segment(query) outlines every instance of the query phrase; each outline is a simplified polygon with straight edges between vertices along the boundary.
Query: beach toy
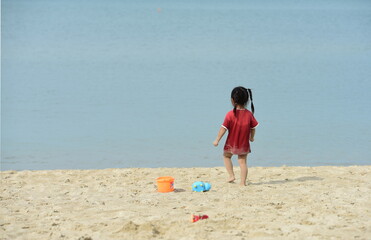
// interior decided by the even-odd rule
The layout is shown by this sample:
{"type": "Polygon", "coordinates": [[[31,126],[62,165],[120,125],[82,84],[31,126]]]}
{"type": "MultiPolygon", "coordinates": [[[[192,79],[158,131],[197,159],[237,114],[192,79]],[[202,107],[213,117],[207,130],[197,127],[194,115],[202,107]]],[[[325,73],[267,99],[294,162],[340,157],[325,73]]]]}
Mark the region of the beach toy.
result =
{"type": "Polygon", "coordinates": [[[209,218],[208,215],[192,215],[191,218],[191,222],[196,222],[200,220],[208,219],[209,218]]]}
{"type": "Polygon", "coordinates": [[[211,188],[211,184],[206,182],[205,181],[204,186],[205,190],[203,191],[209,191],[211,188]]]}
{"type": "Polygon", "coordinates": [[[167,193],[165,192],[170,192],[174,191],[174,178],[169,176],[164,176],[166,177],[161,177],[157,178],[157,182],[158,192],[167,193]]]}
{"type": "Polygon", "coordinates": [[[211,188],[211,184],[206,182],[199,181],[192,183],[192,191],[197,192],[202,192],[209,191],[211,188]]]}

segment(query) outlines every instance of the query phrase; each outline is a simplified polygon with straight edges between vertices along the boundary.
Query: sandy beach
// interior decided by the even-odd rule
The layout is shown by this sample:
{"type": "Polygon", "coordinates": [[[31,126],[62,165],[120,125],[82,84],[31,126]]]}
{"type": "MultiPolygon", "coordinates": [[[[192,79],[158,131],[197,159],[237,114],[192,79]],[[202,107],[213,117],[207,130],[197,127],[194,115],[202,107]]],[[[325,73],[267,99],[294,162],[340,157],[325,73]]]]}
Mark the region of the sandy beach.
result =
{"type": "Polygon", "coordinates": [[[145,168],[86,170],[14,171],[1,171],[0,220],[0,240],[29,239],[73,239],[86,240],[125,239],[371,239],[371,166],[329,167],[257,167],[249,168],[248,186],[244,187],[239,186],[239,169],[235,168],[238,183],[226,183],[227,175],[224,167],[208,168],[145,168]],[[175,191],[168,193],[157,193],[156,177],[171,176],[175,178],[175,191]],[[191,186],[194,181],[205,181],[213,184],[209,192],[193,192],[191,186]],[[193,223],[190,220],[192,214],[207,214],[210,218],[193,223]]]}

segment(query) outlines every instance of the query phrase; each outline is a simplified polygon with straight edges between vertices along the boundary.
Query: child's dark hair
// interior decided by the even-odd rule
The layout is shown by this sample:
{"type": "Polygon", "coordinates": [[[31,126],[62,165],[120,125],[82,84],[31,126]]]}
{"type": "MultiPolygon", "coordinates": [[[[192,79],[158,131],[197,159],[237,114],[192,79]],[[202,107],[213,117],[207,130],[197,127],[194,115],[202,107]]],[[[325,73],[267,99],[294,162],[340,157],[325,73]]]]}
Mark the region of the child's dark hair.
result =
{"type": "Polygon", "coordinates": [[[234,88],[231,93],[231,97],[233,100],[235,105],[233,110],[235,115],[236,115],[236,105],[246,106],[250,98],[251,104],[251,110],[254,115],[254,107],[253,102],[252,93],[251,89],[247,89],[241,86],[238,87],[234,88]]]}

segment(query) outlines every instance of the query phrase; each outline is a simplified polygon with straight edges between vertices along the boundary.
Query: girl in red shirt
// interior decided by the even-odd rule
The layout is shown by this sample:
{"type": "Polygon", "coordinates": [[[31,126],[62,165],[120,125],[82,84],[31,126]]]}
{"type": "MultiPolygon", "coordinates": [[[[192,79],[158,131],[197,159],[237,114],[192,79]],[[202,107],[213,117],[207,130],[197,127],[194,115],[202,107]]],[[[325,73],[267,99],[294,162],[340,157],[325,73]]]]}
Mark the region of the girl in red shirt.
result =
{"type": "Polygon", "coordinates": [[[231,93],[231,101],[234,108],[233,110],[228,112],[220,129],[218,135],[213,143],[214,146],[218,146],[219,142],[228,129],[228,134],[224,149],[224,163],[229,175],[228,182],[234,182],[235,178],[231,159],[233,155],[238,155],[238,160],[241,171],[241,185],[246,186],[246,180],[248,171],[246,162],[248,153],[251,153],[249,141],[254,142],[255,129],[258,125],[258,123],[254,117],[254,108],[251,89],[247,89],[241,86],[233,89],[231,93]],[[245,108],[250,98],[251,104],[251,112],[245,108]]]}

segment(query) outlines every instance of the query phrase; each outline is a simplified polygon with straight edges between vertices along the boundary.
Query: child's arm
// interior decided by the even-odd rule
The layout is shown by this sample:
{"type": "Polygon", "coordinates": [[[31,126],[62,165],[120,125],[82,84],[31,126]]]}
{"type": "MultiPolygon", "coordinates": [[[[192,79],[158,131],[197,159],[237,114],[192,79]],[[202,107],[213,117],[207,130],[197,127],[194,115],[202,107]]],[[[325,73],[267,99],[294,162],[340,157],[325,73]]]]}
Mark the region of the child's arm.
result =
{"type": "Polygon", "coordinates": [[[250,130],[250,141],[253,142],[254,140],[255,133],[255,129],[256,128],[250,130]]]}
{"type": "Polygon", "coordinates": [[[214,146],[218,146],[219,142],[226,132],[227,130],[223,127],[220,128],[220,129],[217,137],[213,143],[214,146]]]}

